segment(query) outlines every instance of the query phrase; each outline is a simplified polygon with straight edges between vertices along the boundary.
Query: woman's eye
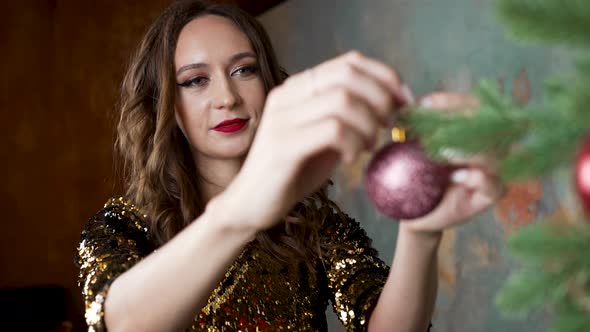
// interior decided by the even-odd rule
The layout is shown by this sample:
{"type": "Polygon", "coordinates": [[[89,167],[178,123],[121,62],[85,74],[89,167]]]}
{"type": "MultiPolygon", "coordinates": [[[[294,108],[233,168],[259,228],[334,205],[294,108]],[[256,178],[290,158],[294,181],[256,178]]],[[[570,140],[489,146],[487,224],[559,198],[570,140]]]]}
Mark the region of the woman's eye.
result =
{"type": "Polygon", "coordinates": [[[179,86],[186,87],[195,87],[204,85],[207,81],[207,78],[205,77],[197,77],[190,79],[178,84],[179,86]]]}
{"type": "Polygon", "coordinates": [[[258,67],[253,65],[251,66],[244,66],[237,69],[233,72],[233,75],[244,76],[249,76],[254,74],[257,73],[258,69],[258,67]]]}

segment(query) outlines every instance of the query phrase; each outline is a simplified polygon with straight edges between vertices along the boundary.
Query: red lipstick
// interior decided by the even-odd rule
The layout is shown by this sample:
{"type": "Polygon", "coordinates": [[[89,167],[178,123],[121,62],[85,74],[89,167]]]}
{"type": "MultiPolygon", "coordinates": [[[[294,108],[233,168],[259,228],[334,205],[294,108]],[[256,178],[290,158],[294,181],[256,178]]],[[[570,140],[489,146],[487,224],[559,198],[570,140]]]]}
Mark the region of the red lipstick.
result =
{"type": "Polygon", "coordinates": [[[213,130],[226,133],[232,133],[240,130],[244,127],[245,127],[248,122],[249,119],[243,119],[237,118],[235,119],[227,120],[220,123],[215,127],[214,126],[213,130]]]}

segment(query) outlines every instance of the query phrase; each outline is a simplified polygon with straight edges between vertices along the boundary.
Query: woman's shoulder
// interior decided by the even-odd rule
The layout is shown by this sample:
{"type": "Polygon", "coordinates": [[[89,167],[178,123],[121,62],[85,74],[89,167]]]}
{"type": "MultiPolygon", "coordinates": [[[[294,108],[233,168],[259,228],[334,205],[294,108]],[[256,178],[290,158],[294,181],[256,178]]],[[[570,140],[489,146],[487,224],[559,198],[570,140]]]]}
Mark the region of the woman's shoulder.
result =
{"type": "Polygon", "coordinates": [[[150,239],[148,229],[145,222],[146,217],[139,208],[123,197],[118,196],[111,198],[105,203],[104,207],[89,219],[82,231],[80,241],[74,259],[74,263],[79,269],[78,284],[81,288],[86,304],[86,315],[87,321],[91,326],[90,330],[104,331],[104,315],[103,306],[110,284],[120,275],[156,249],[150,239]]]}
{"type": "Polygon", "coordinates": [[[108,199],[103,208],[99,212],[111,218],[116,218],[116,220],[124,220],[131,221],[136,229],[147,232],[146,221],[147,215],[143,213],[141,209],[129,200],[122,196],[115,196],[108,199]]]}
{"type": "Polygon", "coordinates": [[[104,261],[109,257],[125,257],[132,254],[138,257],[143,257],[155,249],[147,228],[145,220],[146,216],[133,204],[120,195],[109,199],[105,204],[103,208],[90,218],[84,227],[81,233],[77,254],[75,260],[79,266],[86,266],[86,263],[94,261],[98,257],[100,261],[104,261]]]}
{"type": "Polygon", "coordinates": [[[89,219],[83,231],[83,235],[90,232],[95,233],[98,231],[105,234],[127,233],[136,235],[142,235],[149,239],[149,234],[146,220],[147,216],[134,204],[129,200],[122,196],[115,196],[108,199],[102,208],[89,219]]]}
{"type": "Polygon", "coordinates": [[[322,225],[321,232],[326,243],[335,243],[346,246],[362,248],[360,252],[367,250],[369,250],[371,254],[376,254],[375,250],[372,246],[372,240],[366,232],[361,223],[344,211],[337,205],[335,203],[330,205],[331,211],[328,216],[324,221],[322,225]]]}
{"type": "Polygon", "coordinates": [[[356,219],[352,217],[343,210],[335,203],[331,202],[329,206],[324,207],[325,211],[326,218],[322,224],[323,231],[328,233],[328,234],[348,232],[359,229],[362,230],[360,223],[356,219]]]}

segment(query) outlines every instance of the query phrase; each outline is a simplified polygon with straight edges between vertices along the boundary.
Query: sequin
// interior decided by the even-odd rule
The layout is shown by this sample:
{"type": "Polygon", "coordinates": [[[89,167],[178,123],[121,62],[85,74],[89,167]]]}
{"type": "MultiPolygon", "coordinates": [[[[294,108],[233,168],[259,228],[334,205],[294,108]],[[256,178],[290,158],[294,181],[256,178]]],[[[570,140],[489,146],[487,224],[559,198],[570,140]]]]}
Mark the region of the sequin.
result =
{"type": "MultiPolygon", "coordinates": [[[[377,251],[371,247],[371,241],[356,221],[345,214],[334,212],[322,230],[322,241],[327,244],[338,244],[337,248],[324,253],[323,257],[313,264],[317,269],[311,273],[305,265],[269,264],[270,256],[255,241],[248,244],[225,274],[203,308],[195,308],[195,318],[192,324],[186,331],[327,331],[325,310],[329,303],[348,331],[365,331],[370,311],[375,304],[388,276],[389,267],[378,258],[377,251]]],[[[121,197],[110,198],[102,210],[89,220],[82,233],[75,261],[80,269],[78,282],[85,300],[87,322],[91,331],[105,331],[103,303],[108,295],[109,286],[117,277],[156,249],[149,236],[145,222],[146,216],[136,207],[121,197]]]]}

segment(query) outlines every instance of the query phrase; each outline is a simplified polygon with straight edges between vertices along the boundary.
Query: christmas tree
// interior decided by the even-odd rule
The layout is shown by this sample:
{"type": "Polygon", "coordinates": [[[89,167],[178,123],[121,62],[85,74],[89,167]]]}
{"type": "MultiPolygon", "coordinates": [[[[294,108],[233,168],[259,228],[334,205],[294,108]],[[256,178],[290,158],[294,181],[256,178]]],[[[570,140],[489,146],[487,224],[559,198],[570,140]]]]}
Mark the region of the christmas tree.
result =
{"type": "Polygon", "coordinates": [[[547,307],[553,311],[555,319],[553,327],[555,331],[590,331],[590,0],[499,0],[497,4],[498,16],[511,35],[521,41],[547,44],[567,48],[575,54],[576,60],[572,72],[566,76],[552,78],[546,81],[542,102],[524,106],[500,93],[496,81],[483,81],[476,91],[482,106],[468,112],[450,112],[436,113],[418,109],[406,113],[401,120],[409,135],[418,137],[431,158],[443,158],[451,151],[467,154],[487,153],[496,156],[500,163],[499,174],[503,181],[511,182],[550,176],[564,169],[571,173],[571,182],[579,200],[580,212],[544,220],[520,229],[508,238],[509,252],[523,265],[508,278],[495,300],[501,311],[509,315],[524,315],[533,310],[547,307]]]}

